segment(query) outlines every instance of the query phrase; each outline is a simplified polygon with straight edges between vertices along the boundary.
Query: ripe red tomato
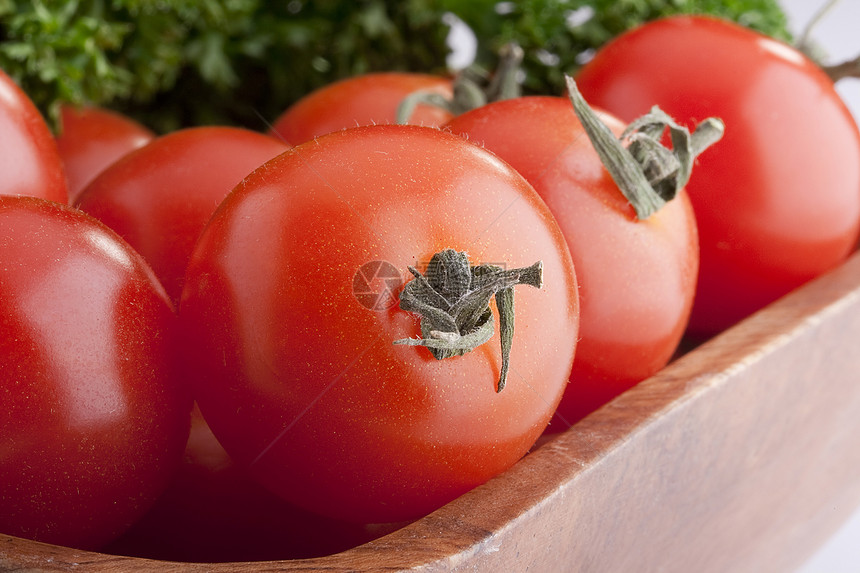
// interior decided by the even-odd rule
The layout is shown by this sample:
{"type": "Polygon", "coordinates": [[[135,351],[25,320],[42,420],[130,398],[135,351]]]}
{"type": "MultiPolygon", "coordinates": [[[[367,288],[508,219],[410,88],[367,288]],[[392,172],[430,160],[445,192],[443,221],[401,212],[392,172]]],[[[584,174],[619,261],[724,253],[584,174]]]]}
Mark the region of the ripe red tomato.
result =
{"type": "Polygon", "coordinates": [[[721,118],[727,127],[723,140],[702,156],[687,187],[697,216],[701,248],[700,278],[689,329],[705,336],[722,330],[808,280],[840,264],[856,245],[860,220],[860,133],[828,77],[813,63],[791,47],[731,23],[707,17],[682,16],[650,22],[610,42],[578,73],[577,82],[586,100],[629,121],[656,104],[685,125],[711,115],[721,118]]]}
{"type": "MultiPolygon", "coordinates": [[[[271,134],[292,145],[297,145],[329,132],[360,126],[395,122],[397,110],[403,99],[411,93],[424,90],[447,97],[452,95],[452,82],[448,78],[425,74],[398,72],[383,72],[366,74],[338,81],[312,92],[288,108],[272,125],[271,134]]],[[[451,113],[433,106],[418,105],[409,120],[410,125],[440,126],[451,118],[451,113]]]]}
{"type": "Polygon", "coordinates": [[[148,509],[167,483],[177,465],[187,439],[191,398],[182,386],[172,359],[177,343],[177,317],[165,293],[140,256],[102,224],[80,212],[57,203],[29,197],[0,197],[0,378],[3,411],[0,424],[0,532],[73,547],[96,548],[120,534],[148,509]]]}
{"type": "Polygon", "coordinates": [[[317,513],[360,522],[393,522],[420,517],[512,465],[531,447],[549,420],[567,382],[578,333],[577,286],[570,255],[555,220],[529,184],[506,164],[460,137],[420,126],[378,125],[339,131],[295,148],[260,167],[224,201],[203,232],[189,264],[179,312],[186,338],[196,341],[188,356],[188,369],[201,410],[214,433],[236,462],[282,498],[317,513]],[[543,260],[544,287],[516,286],[515,325],[507,386],[497,393],[502,365],[499,334],[465,355],[436,360],[427,349],[394,343],[421,333],[416,316],[393,305],[408,265],[422,269],[432,256],[448,248],[467,252],[472,264],[491,263],[512,270],[543,260]]]}
{"type": "MultiPolygon", "coordinates": [[[[581,315],[580,336],[569,383],[549,431],[563,430],[617,395],[661,369],[672,357],[687,325],[696,282],[698,263],[698,250],[695,220],[687,195],[683,192],[648,219],[640,220],[602,164],[567,98],[532,96],[499,101],[462,114],[444,127],[487,148],[509,163],[532,184],[554,214],[569,245],[580,286],[581,315]]],[[[601,119],[619,136],[625,126],[615,118],[601,113],[601,119]]]]}
{"type": "Polygon", "coordinates": [[[186,264],[198,235],[218,205],[231,189],[256,167],[287,149],[285,145],[263,134],[233,127],[197,127],[176,131],[158,138],[147,145],[128,154],[98,175],[78,197],[77,207],[101,220],[127,240],[150,264],[174,302],[178,301],[186,264]]]}
{"type": "Polygon", "coordinates": [[[62,164],[54,139],[43,117],[30,99],[4,71],[0,70],[0,131],[2,135],[0,151],[0,195],[25,195],[39,197],[63,203],[67,202],[67,187],[62,164]]]}
{"type": "Polygon", "coordinates": [[[154,138],[154,133],[136,121],[110,110],[94,107],[77,107],[66,105],[61,108],[61,130],[56,139],[57,147],[64,166],[69,188],[69,203],[74,204],[81,191],[96,175],[125,154],[146,144],[154,138]]]}

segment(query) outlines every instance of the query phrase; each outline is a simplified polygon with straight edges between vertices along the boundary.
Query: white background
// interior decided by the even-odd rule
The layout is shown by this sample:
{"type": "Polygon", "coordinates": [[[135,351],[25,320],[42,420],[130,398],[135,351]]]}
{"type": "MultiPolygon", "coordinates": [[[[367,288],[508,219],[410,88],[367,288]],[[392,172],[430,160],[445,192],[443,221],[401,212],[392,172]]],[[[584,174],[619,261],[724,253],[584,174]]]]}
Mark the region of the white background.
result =
{"type": "MultiPolygon", "coordinates": [[[[811,35],[815,42],[823,48],[829,56],[826,64],[850,60],[860,55],[860,0],[841,0],[817,25],[811,35]]],[[[860,507],[849,520],[797,573],[860,573],[860,507]]],[[[817,10],[826,3],[826,0],[780,0],[789,18],[790,27],[795,34],[799,33],[817,10]]],[[[837,89],[860,123],[860,79],[846,79],[837,83],[837,89]]]]}

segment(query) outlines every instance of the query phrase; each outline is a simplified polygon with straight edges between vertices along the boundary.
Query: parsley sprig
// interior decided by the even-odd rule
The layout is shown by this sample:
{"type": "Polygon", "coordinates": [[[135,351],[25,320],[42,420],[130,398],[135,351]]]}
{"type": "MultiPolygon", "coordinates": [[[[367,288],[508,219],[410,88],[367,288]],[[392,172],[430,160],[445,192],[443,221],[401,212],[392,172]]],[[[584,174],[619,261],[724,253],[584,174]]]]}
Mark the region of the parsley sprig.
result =
{"type": "Polygon", "coordinates": [[[89,103],[119,109],[161,132],[189,125],[230,124],[262,129],[293,102],[310,90],[340,78],[369,71],[393,69],[445,73],[449,12],[457,15],[473,29],[480,41],[477,64],[492,70],[499,46],[515,40],[525,50],[525,93],[564,93],[564,74],[573,72],[581,55],[598,47],[613,36],[641,22],[672,13],[703,12],[727,17],[776,37],[788,38],[785,17],[775,0],[525,0],[517,3],[494,0],[287,0],[276,2],[257,0],[0,0],[0,66],[18,82],[50,120],[57,120],[60,102],[89,103]]]}

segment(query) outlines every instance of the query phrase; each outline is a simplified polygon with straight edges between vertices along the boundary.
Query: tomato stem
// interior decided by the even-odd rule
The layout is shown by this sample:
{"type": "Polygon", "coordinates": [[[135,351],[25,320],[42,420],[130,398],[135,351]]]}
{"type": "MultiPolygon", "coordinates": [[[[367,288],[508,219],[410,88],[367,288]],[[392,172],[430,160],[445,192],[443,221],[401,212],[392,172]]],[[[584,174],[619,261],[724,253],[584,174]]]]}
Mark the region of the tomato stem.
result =
{"type": "Polygon", "coordinates": [[[811,56],[814,50],[812,46],[811,37],[813,31],[820,22],[841,0],[829,0],[816,11],[804,27],[795,43],[795,48],[799,51],[811,56]]]}
{"type": "Polygon", "coordinates": [[[538,288],[542,287],[542,261],[527,267],[510,270],[487,264],[471,266],[465,253],[448,248],[437,253],[431,258],[424,275],[413,267],[407,267],[414,277],[404,288],[400,296],[400,308],[420,315],[421,337],[396,340],[394,344],[426,347],[437,360],[465,354],[488,341],[493,335],[494,327],[490,299],[494,297],[499,314],[502,361],[497,393],[505,387],[514,332],[514,285],[525,284],[538,288]]]}
{"type": "Polygon", "coordinates": [[[639,219],[646,219],[674,198],[689,180],[695,158],[708,147],[722,138],[725,128],[721,119],[709,118],[700,123],[691,134],[687,128],[678,124],[668,115],[656,106],[647,114],[631,122],[618,139],[586,102],[571,77],[566,77],[569,94],[575,112],[599,156],[620,190],[632,205],[639,219]],[[672,149],[667,148],[661,141],[668,127],[672,149]]]}
{"type": "Polygon", "coordinates": [[[430,105],[444,110],[456,116],[494,101],[518,97],[522,94],[518,77],[524,55],[522,49],[517,43],[508,43],[499,50],[499,62],[497,70],[490,76],[484,71],[476,67],[469,67],[458,74],[453,84],[453,96],[448,98],[441,94],[422,90],[417,91],[407,96],[398,107],[396,118],[398,124],[406,124],[419,104],[430,105]]]}
{"type": "Polygon", "coordinates": [[[822,69],[829,77],[835,83],[844,78],[860,78],[860,55],[857,58],[836,64],[830,65],[819,65],[822,69]]]}
{"type": "Polygon", "coordinates": [[[831,81],[835,83],[844,78],[860,78],[860,56],[850,60],[828,65],[823,64],[817,49],[811,39],[812,32],[822,19],[838,4],[841,0],[831,0],[823,5],[813,14],[812,18],[808,21],[794,45],[796,49],[804,54],[814,62],[830,77],[831,81]]]}

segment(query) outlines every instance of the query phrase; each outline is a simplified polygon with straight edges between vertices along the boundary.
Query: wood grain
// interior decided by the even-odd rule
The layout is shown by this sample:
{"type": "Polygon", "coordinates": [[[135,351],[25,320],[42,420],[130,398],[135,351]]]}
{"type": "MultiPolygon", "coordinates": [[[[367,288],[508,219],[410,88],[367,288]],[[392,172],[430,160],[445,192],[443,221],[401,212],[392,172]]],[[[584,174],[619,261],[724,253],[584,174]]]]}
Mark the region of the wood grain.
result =
{"type": "Polygon", "coordinates": [[[800,565],[860,503],[860,254],[842,266],[674,361],[667,368],[528,455],[511,470],[407,527],[354,549],[324,558],[259,563],[185,564],[134,559],[73,550],[0,535],[0,570],[83,571],[213,571],[217,572],[308,571],[599,571],[732,572],[787,571],[800,565]]]}

